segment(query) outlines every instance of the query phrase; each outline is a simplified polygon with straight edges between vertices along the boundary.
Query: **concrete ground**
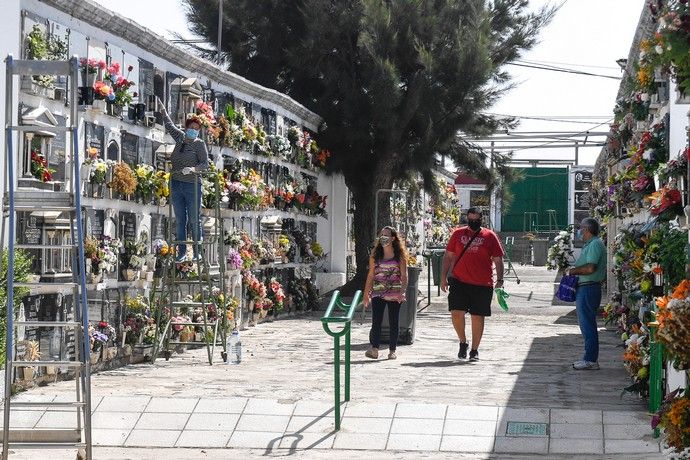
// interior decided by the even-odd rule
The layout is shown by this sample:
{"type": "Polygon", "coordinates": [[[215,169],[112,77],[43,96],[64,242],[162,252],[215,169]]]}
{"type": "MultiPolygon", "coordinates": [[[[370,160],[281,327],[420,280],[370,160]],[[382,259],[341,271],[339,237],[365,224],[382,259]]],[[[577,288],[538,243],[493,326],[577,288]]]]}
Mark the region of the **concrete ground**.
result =
{"type": "MultiPolygon", "coordinates": [[[[94,375],[92,381],[95,413],[94,434],[99,458],[173,458],[184,451],[154,447],[203,448],[189,451],[187,458],[222,458],[223,452],[244,457],[296,455],[300,458],[328,458],[338,456],[377,458],[458,458],[458,453],[474,458],[496,458],[521,454],[568,458],[577,453],[592,458],[606,454],[627,458],[659,456],[659,444],[652,438],[644,402],[633,396],[620,394],[629,381],[621,363],[622,351],[615,333],[601,329],[600,371],[574,371],[570,364],[582,356],[582,341],[572,305],[553,305],[554,273],[541,268],[517,266],[521,284],[508,280],[510,312],[497,308],[488,320],[477,364],[457,360],[457,343],[443,295],[437,298],[434,286],[430,305],[417,315],[415,343],[398,347],[398,360],[368,360],[363,354],[368,345],[369,318],[361,325],[359,314],[353,326],[351,403],[345,406],[341,432],[333,433],[333,340],[324,333],[318,315],[274,321],[242,332],[243,358],[241,365],[207,365],[204,350],[194,350],[151,365],[138,365],[94,375]],[[526,422],[545,431],[527,437],[508,434],[508,422],[526,422]],[[234,450],[216,452],[225,446],[234,450]]],[[[47,427],[64,424],[68,413],[25,411],[17,419],[28,426],[47,427]]],[[[20,398],[65,398],[74,393],[74,382],[62,382],[22,394],[20,398]]],[[[419,288],[426,295],[426,279],[422,279],[419,288]]]]}

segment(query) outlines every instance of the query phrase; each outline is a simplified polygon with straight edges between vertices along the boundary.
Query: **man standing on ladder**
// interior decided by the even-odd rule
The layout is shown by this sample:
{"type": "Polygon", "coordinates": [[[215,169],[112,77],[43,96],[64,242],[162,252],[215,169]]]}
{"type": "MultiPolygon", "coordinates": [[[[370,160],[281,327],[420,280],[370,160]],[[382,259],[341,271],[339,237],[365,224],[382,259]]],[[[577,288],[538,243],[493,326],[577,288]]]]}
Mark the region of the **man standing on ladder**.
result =
{"type": "Polygon", "coordinates": [[[450,238],[443,258],[441,276],[441,289],[445,292],[449,290],[448,301],[453,324],[460,342],[459,347],[458,358],[463,359],[467,358],[468,345],[465,332],[465,312],[471,314],[472,345],[469,356],[469,361],[479,361],[478,349],[484,330],[485,317],[491,316],[491,305],[494,287],[503,287],[504,264],[503,263],[504,251],[497,236],[492,230],[482,227],[482,211],[472,206],[467,212],[468,225],[455,230],[450,238]],[[493,265],[495,265],[497,277],[495,284],[493,278],[493,265]],[[450,280],[446,279],[450,273],[450,280]]]}

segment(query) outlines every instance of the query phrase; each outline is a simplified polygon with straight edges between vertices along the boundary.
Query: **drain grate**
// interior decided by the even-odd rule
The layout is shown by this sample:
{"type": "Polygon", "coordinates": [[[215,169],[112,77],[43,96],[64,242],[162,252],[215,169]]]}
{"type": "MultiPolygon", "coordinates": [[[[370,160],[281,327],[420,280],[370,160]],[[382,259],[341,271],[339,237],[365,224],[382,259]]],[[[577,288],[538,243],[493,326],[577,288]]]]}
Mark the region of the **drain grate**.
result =
{"type": "Polygon", "coordinates": [[[548,436],[548,425],[545,423],[540,423],[518,422],[508,421],[507,424],[506,435],[509,436],[544,437],[548,436]]]}

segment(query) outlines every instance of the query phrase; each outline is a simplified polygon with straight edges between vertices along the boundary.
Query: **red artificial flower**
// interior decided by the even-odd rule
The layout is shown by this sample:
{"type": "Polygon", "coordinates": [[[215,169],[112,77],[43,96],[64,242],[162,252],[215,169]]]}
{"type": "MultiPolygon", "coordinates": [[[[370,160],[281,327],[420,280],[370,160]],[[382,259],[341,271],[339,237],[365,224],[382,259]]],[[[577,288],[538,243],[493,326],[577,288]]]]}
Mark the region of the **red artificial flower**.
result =
{"type": "Polygon", "coordinates": [[[133,70],[133,66],[131,65],[129,65],[128,68],[128,72],[131,72],[133,70]]]}

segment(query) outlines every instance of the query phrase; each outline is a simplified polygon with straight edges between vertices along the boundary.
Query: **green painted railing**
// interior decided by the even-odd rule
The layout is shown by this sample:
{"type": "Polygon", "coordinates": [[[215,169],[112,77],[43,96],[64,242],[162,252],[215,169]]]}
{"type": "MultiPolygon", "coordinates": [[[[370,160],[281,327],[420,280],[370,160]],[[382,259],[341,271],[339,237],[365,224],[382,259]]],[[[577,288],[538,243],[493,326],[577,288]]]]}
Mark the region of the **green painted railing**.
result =
{"type": "MultiPolygon", "coordinates": [[[[664,395],[663,380],[663,345],[656,340],[656,331],[658,327],[658,322],[651,322],[646,325],[648,325],[650,333],[649,337],[650,343],[650,360],[649,383],[649,394],[648,409],[650,413],[654,414],[660,409],[664,395]]],[[[657,438],[660,434],[659,427],[654,430],[654,437],[657,438]]]]}
{"type": "Polygon", "coordinates": [[[335,429],[340,430],[341,415],[340,404],[341,404],[340,391],[340,368],[341,356],[340,338],[345,336],[345,355],[344,359],[345,363],[344,376],[345,383],[344,394],[344,401],[350,401],[350,363],[351,341],[351,324],[354,313],[361,300],[362,294],[358,289],[353,298],[351,304],[346,304],[341,300],[339,291],[334,292],[328,307],[324,315],[321,319],[323,328],[329,336],[334,337],[334,387],[335,409],[335,429]],[[330,325],[332,324],[342,324],[343,328],[339,331],[332,331],[330,325]]]}

